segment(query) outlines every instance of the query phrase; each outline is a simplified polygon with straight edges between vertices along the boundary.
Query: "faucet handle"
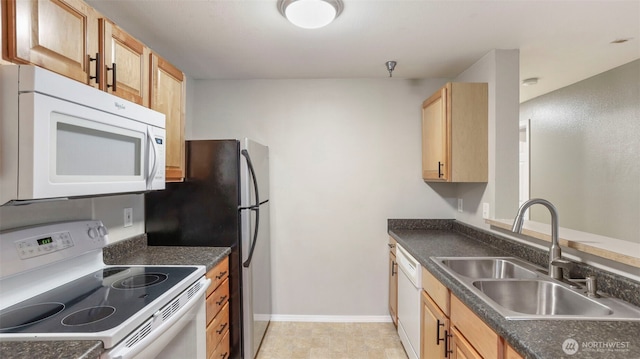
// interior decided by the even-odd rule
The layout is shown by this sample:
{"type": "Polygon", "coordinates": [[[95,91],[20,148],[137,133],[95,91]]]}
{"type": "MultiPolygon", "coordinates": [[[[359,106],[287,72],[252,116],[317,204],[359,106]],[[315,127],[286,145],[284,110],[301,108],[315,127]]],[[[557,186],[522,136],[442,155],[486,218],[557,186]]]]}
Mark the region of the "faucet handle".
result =
{"type": "Polygon", "coordinates": [[[597,293],[598,288],[597,287],[597,283],[596,276],[594,275],[588,275],[590,276],[586,276],[586,278],[582,279],[569,279],[569,281],[576,283],[584,283],[586,287],[586,292],[585,292],[588,297],[596,298],[600,297],[597,293]]]}
{"type": "Polygon", "coordinates": [[[553,266],[558,267],[569,270],[574,266],[573,262],[570,261],[560,257],[553,259],[550,264],[553,266]]]}

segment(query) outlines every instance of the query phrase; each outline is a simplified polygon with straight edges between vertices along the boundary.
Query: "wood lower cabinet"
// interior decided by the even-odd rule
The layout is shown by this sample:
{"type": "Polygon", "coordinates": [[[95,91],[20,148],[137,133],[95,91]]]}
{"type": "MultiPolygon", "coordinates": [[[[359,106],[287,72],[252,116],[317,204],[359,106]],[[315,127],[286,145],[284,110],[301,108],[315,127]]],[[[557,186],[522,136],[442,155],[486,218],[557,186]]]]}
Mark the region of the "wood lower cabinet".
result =
{"type": "Polygon", "coordinates": [[[104,60],[102,68],[102,78],[101,89],[129,101],[148,107],[149,103],[149,49],[143,44],[107,19],[101,18],[99,22],[100,36],[100,47],[104,60]]]}
{"type": "Polygon", "coordinates": [[[421,358],[432,358],[437,359],[450,358],[449,345],[449,338],[448,336],[450,332],[449,319],[428,295],[424,290],[422,293],[421,324],[421,358]]]}
{"type": "Polygon", "coordinates": [[[502,339],[474,313],[453,294],[451,297],[451,326],[457,328],[458,330],[483,358],[498,358],[501,351],[501,347],[503,346],[502,339]]]}
{"type": "Polygon", "coordinates": [[[511,346],[506,343],[505,344],[505,359],[524,359],[521,355],[514,350],[511,346]]]}
{"type": "Polygon", "coordinates": [[[483,358],[456,328],[452,329],[452,347],[451,345],[452,353],[452,359],[483,359],[483,358]]]}
{"type": "Polygon", "coordinates": [[[396,242],[393,238],[389,238],[389,250],[390,248],[389,257],[389,312],[391,316],[393,323],[397,328],[397,311],[398,297],[397,293],[398,281],[398,269],[396,259],[395,250],[396,246],[396,242]]]}
{"type": "Polygon", "coordinates": [[[523,358],[468,307],[454,295],[426,269],[422,267],[422,284],[423,288],[421,304],[421,358],[450,359],[521,359],[523,358]]]}
{"type": "Polygon", "coordinates": [[[166,142],[165,146],[166,162],[165,177],[167,181],[182,181],[185,176],[185,146],[184,137],[186,94],[186,79],[183,73],[171,64],[155,53],[151,53],[150,59],[151,67],[150,108],[151,108],[166,115],[166,142]]]}
{"type": "Polygon", "coordinates": [[[89,61],[89,57],[95,58],[99,51],[98,12],[81,0],[41,0],[35,1],[13,0],[2,0],[6,34],[3,40],[6,47],[3,52],[7,61],[14,63],[31,64],[42,67],[84,83],[97,86],[95,79],[89,78],[96,75],[97,61],[89,61]]]}
{"type": "Polygon", "coordinates": [[[212,269],[208,271],[206,275],[211,281],[211,286],[207,289],[206,308],[206,346],[207,358],[225,359],[229,357],[230,353],[229,331],[230,323],[230,319],[229,312],[230,308],[229,295],[229,261],[227,257],[212,269]]]}
{"type": "Polygon", "coordinates": [[[486,83],[448,83],[422,103],[422,161],[423,177],[424,181],[445,182],[488,182],[488,88],[486,83]]]}

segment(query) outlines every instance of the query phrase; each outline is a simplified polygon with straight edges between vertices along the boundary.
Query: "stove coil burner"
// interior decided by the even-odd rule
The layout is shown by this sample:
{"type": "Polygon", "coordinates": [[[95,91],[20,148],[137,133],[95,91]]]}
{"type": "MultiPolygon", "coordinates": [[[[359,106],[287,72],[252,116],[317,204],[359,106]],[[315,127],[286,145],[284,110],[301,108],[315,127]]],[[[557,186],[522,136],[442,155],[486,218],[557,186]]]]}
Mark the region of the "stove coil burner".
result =
{"type": "Polygon", "coordinates": [[[0,331],[9,329],[13,329],[31,325],[51,317],[64,310],[65,306],[64,304],[57,302],[44,302],[46,303],[41,303],[18,308],[0,314],[0,331]]]}
{"type": "Polygon", "coordinates": [[[78,326],[85,325],[97,322],[105,319],[112,315],[117,310],[113,307],[109,306],[101,306],[97,307],[93,307],[80,310],[73,313],[69,315],[62,319],[62,324],[66,326],[78,326]]]}
{"type": "Polygon", "coordinates": [[[146,273],[144,274],[134,275],[122,280],[116,282],[112,284],[112,287],[116,289],[134,289],[153,286],[163,282],[169,277],[165,274],[161,273],[146,273]]]}

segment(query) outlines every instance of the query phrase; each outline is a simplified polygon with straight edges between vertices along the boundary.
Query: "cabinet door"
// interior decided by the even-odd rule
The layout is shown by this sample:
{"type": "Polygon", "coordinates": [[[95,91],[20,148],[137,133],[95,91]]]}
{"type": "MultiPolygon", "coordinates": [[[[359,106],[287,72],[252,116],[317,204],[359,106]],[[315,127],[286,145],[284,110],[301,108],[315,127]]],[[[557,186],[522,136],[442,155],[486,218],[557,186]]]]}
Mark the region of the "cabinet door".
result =
{"type": "Polygon", "coordinates": [[[167,181],[179,181],[183,180],[185,173],[185,154],[184,133],[186,85],[184,74],[175,67],[162,58],[152,53],[151,56],[151,76],[152,78],[150,100],[150,107],[155,110],[165,114],[166,118],[166,143],[165,147],[166,159],[166,167],[165,174],[167,181]]]}
{"type": "Polygon", "coordinates": [[[523,357],[514,350],[510,345],[506,344],[505,345],[506,349],[505,350],[505,359],[523,359],[523,357]]]}
{"type": "Polygon", "coordinates": [[[445,87],[423,102],[422,117],[422,157],[423,179],[434,181],[447,181],[449,178],[449,155],[448,150],[449,146],[447,106],[447,88],[445,87]]]}
{"type": "Polygon", "coordinates": [[[101,88],[122,98],[144,106],[148,106],[149,66],[148,62],[149,50],[144,44],[140,42],[106,19],[100,19],[100,35],[101,45],[104,55],[104,65],[102,69],[104,75],[101,88]]]}
{"type": "Polygon", "coordinates": [[[424,290],[422,293],[421,324],[421,358],[429,358],[442,359],[450,357],[447,346],[449,340],[446,337],[449,332],[449,320],[446,316],[431,299],[424,290]]]}
{"type": "Polygon", "coordinates": [[[6,57],[10,62],[32,64],[42,67],[76,80],[88,84],[91,72],[90,67],[94,67],[94,75],[96,62],[89,62],[89,56],[94,57],[98,50],[98,13],[81,0],[41,0],[35,1],[13,0],[4,2],[6,26],[6,57]]]}
{"type": "Polygon", "coordinates": [[[389,311],[394,324],[397,326],[397,283],[397,269],[396,255],[390,252],[389,261],[389,311]]]}
{"type": "Polygon", "coordinates": [[[484,359],[465,339],[458,330],[454,328],[452,332],[452,349],[453,359],[484,359]]]}

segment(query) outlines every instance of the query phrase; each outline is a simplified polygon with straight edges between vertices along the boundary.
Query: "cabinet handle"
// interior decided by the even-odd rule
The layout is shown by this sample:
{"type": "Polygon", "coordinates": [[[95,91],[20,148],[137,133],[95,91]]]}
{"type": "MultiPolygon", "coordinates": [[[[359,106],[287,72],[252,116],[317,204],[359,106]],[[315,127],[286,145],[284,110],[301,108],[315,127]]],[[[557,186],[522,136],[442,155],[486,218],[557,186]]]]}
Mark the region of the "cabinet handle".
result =
{"type": "Polygon", "coordinates": [[[389,248],[391,249],[395,248],[396,245],[391,243],[388,243],[389,248]]]}
{"type": "Polygon", "coordinates": [[[221,297],[220,301],[219,301],[215,303],[219,306],[226,301],[227,297],[227,295],[223,295],[225,296],[221,297]]]}
{"type": "Polygon", "coordinates": [[[452,337],[452,336],[446,329],[445,331],[445,335],[444,342],[445,340],[444,347],[444,355],[446,359],[449,356],[447,355],[454,352],[451,350],[449,350],[449,346],[450,340],[448,339],[452,337]]]}
{"type": "Polygon", "coordinates": [[[227,323],[225,323],[219,328],[221,329],[215,331],[219,334],[220,334],[224,331],[227,326],[227,323]]]}
{"type": "Polygon", "coordinates": [[[116,70],[116,63],[112,63],[112,67],[106,67],[107,71],[112,71],[112,83],[111,85],[107,84],[107,88],[112,88],[114,93],[115,92],[117,91],[117,87],[116,70]]]}
{"type": "Polygon", "coordinates": [[[100,63],[100,58],[99,53],[96,53],[96,57],[94,58],[93,58],[89,55],[88,54],[89,62],[93,62],[94,61],[96,62],[95,71],[95,76],[89,76],[89,80],[95,79],[95,83],[99,85],[100,83],[100,72],[101,68],[100,63]]]}
{"type": "Polygon", "coordinates": [[[226,359],[228,354],[228,352],[226,352],[222,354],[219,356],[223,359],[226,359]]]}
{"type": "MultiPolygon", "coordinates": [[[[440,327],[444,327],[444,323],[441,323],[439,319],[437,321],[437,330],[436,341],[436,345],[439,345],[440,342],[446,340],[446,336],[443,338],[440,337],[440,327]]],[[[445,335],[446,335],[446,331],[445,330],[445,335]]],[[[446,347],[446,342],[445,345],[446,347]]]]}
{"type": "Polygon", "coordinates": [[[396,272],[395,269],[397,265],[398,264],[394,261],[392,261],[392,270],[391,275],[392,277],[396,275],[394,274],[398,273],[396,272]]]}
{"type": "Polygon", "coordinates": [[[214,277],[218,280],[224,277],[227,273],[227,271],[222,271],[224,272],[220,272],[219,275],[218,275],[214,277]]]}
{"type": "Polygon", "coordinates": [[[443,173],[442,174],[441,168],[444,164],[439,161],[438,162],[438,178],[442,177],[443,173]]]}

